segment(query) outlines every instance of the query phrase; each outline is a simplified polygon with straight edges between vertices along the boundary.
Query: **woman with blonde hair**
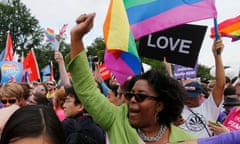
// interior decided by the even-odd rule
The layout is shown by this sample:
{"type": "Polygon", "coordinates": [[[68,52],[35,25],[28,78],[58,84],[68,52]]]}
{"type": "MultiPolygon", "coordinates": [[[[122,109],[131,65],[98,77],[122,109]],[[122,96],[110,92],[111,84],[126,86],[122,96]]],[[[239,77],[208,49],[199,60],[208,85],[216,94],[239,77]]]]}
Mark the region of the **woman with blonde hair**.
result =
{"type": "Polygon", "coordinates": [[[65,117],[63,109],[63,105],[65,101],[66,97],[66,93],[64,87],[60,87],[62,88],[56,89],[55,93],[55,97],[53,99],[53,108],[57,115],[60,121],[62,121],[66,118],[65,117]]]}
{"type": "Polygon", "coordinates": [[[0,99],[3,107],[7,107],[13,104],[19,105],[20,107],[25,105],[24,91],[21,85],[17,83],[13,83],[9,82],[10,83],[3,84],[1,88],[0,89],[0,99]]]}

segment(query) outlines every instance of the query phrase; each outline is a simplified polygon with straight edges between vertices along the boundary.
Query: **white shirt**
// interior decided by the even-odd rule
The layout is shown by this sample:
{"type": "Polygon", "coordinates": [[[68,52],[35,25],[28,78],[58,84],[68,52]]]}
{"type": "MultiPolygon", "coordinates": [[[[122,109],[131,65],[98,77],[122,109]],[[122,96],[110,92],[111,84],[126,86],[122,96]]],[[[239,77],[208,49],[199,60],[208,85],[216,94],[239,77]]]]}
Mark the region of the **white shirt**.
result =
{"type": "Polygon", "coordinates": [[[211,136],[212,134],[207,125],[208,123],[208,121],[216,121],[221,110],[221,106],[217,107],[214,100],[213,99],[212,95],[210,95],[209,98],[204,101],[199,107],[189,108],[185,105],[182,113],[182,117],[185,119],[185,123],[179,126],[181,128],[194,135],[198,138],[204,138],[209,137],[209,134],[207,133],[209,132],[211,136]],[[190,109],[196,114],[194,114],[188,109],[190,109]],[[204,125],[207,127],[206,128],[205,129],[204,125]],[[207,131],[206,129],[207,128],[208,130],[208,132],[207,131]],[[196,115],[197,113],[197,117],[196,115]]]}

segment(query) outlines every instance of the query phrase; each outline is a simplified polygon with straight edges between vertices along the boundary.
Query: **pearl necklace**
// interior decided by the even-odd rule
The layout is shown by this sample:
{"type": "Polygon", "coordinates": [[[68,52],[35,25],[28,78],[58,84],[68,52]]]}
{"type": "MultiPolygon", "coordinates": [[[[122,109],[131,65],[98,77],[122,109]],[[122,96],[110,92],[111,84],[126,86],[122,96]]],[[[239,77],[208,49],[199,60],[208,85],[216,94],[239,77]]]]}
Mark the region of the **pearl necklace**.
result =
{"type": "Polygon", "coordinates": [[[137,132],[140,138],[145,142],[155,142],[159,140],[163,135],[167,127],[165,126],[167,125],[162,125],[160,128],[160,129],[157,135],[153,136],[154,137],[149,137],[144,134],[138,127],[137,132]]]}

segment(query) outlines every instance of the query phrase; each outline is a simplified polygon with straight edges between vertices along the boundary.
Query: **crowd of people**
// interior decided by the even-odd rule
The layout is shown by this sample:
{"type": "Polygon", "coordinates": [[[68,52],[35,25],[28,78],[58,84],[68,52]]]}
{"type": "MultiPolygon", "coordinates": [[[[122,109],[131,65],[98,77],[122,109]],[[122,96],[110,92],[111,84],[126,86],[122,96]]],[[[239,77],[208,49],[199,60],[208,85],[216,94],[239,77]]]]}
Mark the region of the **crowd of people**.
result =
{"type": "MultiPolygon", "coordinates": [[[[76,24],[71,31],[71,48],[70,55],[66,56],[67,67],[66,68],[63,56],[59,51],[55,51],[55,59],[59,66],[59,70],[62,82],[62,85],[58,85],[54,80],[43,82],[34,81],[30,83],[24,83],[10,82],[1,85],[0,92],[0,98],[2,107],[0,110],[0,144],[38,143],[61,144],[172,144],[225,144],[227,143],[236,144],[240,143],[239,135],[240,137],[240,82],[233,85],[225,74],[221,56],[224,46],[221,40],[215,40],[212,49],[213,57],[215,61],[216,73],[214,83],[204,84],[195,79],[181,80],[177,80],[172,77],[171,70],[164,71],[152,69],[142,74],[131,77],[122,85],[115,83],[108,83],[101,78],[99,67],[99,63],[95,63],[95,74],[90,70],[87,55],[84,46],[83,37],[92,29],[95,13],[81,15],[76,19],[76,24]],[[70,77],[66,73],[70,72],[70,77]]],[[[169,64],[165,61],[166,66],[169,64]]]]}

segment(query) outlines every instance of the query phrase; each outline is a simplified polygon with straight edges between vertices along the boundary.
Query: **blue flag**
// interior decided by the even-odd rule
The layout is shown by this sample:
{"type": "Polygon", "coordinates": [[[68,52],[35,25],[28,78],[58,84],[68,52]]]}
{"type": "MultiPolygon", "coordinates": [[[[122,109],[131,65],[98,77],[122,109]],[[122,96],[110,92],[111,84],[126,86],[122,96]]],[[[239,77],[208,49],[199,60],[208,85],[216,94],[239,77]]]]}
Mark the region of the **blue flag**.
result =
{"type": "Polygon", "coordinates": [[[49,75],[51,73],[50,66],[49,64],[47,65],[43,68],[41,70],[42,75],[49,75]]]}

